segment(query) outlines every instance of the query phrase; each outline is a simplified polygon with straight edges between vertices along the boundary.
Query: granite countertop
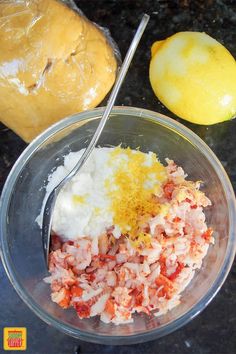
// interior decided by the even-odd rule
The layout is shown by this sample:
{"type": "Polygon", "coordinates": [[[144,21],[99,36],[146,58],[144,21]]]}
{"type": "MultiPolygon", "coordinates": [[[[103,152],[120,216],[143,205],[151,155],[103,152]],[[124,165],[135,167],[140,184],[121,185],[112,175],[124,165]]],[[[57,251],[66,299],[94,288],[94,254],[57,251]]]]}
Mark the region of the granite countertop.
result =
{"type": "MultiPolygon", "coordinates": [[[[150,87],[148,76],[148,69],[150,57],[150,46],[155,40],[162,39],[176,32],[187,30],[205,31],[224,44],[236,58],[236,0],[168,0],[95,0],[81,0],[77,2],[84,13],[92,20],[105,27],[109,28],[123,55],[126,51],[141,16],[145,12],[151,15],[151,19],[143,37],[117,101],[117,105],[136,106],[160,112],[177,119],[174,115],[161,105],[155,97],[150,87]]],[[[5,326],[22,326],[28,328],[28,346],[27,353],[40,354],[70,354],[78,352],[82,354],[105,353],[126,353],[191,354],[215,354],[219,353],[230,354],[236,353],[236,262],[231,271],[224,285],[216,297],[200,315],[184,327],[169,335],[158,340],[137,345],[117,347],[92,344],[86,343],[67,336],[46,324],[36,317],[17,295],[9,281],[0,263],[0,333],[5,326]]],[[[223,123],[212,126],[198,126],[179,120],[202,138],[210,147],[221,161],[227,172],[235,190],[236,186],[236,120],[223,123]]],[[[11,131],[0,124],[0,191],[13,164],[26,146],[24,142],[11,131]]],[[[0,353],[2,348],[2,343],[0,338],[0,353]]]]}

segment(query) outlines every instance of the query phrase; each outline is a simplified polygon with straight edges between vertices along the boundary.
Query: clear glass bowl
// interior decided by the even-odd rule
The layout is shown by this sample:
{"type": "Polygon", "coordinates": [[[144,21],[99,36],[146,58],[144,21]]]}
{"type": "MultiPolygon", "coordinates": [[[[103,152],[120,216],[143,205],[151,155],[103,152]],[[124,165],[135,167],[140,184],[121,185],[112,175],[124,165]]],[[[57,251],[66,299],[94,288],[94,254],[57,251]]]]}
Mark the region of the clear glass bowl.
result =
{"type": "Polygon", "coordinates": [[[236,244],[236,212],[234,192],[227,176],[222,166],[213,153],[203,141],[190,130],[173,120],[160,114],[138,108],[116,107],[113,111],[101,137],[99,141],[100,146],[115,146],[120,144],[134,148],[140,147],[142,151],[146,152],[150,150],[157,153],[161,161],[166,157],[173,159],[185,169],[190,179],[204,181],[203,189],[214,205],[208,210],[207,217],[208,224],[215,230],[215,245],[211,246],[202,267],[182,295],[182,301],[180,305],[161,317],[148,317],[144,315],[137,315],[133,324],[122,325],[118,326],[104,324],[97,318],[80,320],[73,309],[69,310],[63,310],[51,301],[49,285],[43,282],[46,272],[40,230],[35,221],[35,217],[39,214],[45,192],[42,187],[47,180],[48,174],[57,166],[63,162],[63,156],[70,151],[77,151],[86,146],[94,131],[103,111],[103,107],[66,118],[50,128],[32,142],[20,157],[14,166],[6,182],[1,199],[1,213],[0,218],[2,259],[9,278],[19,295],[34,312],[47,323],[72,336],[88,341],[106,344],[128,344],[142,342],[160,337],[173,331],[185,324],[192,319],[203,310],[217,293],[225,280],[233,261],[236,244]]]}

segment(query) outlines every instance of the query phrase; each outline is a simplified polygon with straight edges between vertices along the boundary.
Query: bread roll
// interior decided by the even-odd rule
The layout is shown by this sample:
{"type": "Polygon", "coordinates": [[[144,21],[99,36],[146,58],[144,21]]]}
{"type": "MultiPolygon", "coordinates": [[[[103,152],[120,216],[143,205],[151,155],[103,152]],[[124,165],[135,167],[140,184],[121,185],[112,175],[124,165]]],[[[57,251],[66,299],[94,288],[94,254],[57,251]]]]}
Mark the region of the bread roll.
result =
{"type": "Polygon", "coordinates": [[[54,0],[33,0],[29,1],[23,0],[15,1],[11,0],[0,4],[0,41],[1,45],[0,58],[0,120],[19,135],[27,142],[31,140],[50,125],[57,121],[74,113],[83,111],[94,107],[99,104],[111,88],[115,79],[117,64],[113,52],[104,35],[96,26],[80,15],[58,1],[54,0]]]}

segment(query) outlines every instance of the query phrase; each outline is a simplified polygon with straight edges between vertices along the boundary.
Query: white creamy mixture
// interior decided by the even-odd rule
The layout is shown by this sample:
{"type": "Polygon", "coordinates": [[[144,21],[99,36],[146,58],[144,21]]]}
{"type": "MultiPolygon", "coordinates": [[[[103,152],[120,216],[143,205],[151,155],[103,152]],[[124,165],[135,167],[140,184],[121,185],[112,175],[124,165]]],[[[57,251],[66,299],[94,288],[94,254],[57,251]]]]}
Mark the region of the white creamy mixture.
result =
{"type": "MultiPolygon", "coordinates": [[[[112,154],[115,148],[96,148],[81,170],[61,191],[57,199],[54,211],[52,226],[53,231],[65,240],[75,240],[88,235],[94,238],[96,238],[103,233],[110,227],[114,225],[115,227],[113,234],[116,238],[120,238],[121,232],[120,227],[114,223],[113,218],[114,215],[111,209],[111,197],[108,193],[106,185],[109,181],[111,188],[116,189],[115,183],[112,183],[115,174],[120,167],[127,163],[130,158],[123,150],[118,148],[118,153],[112,154]]],[[[79,159],[84,150],[76,152],[72,152],[65,156],[64,165],[59,167],[49,176],[44,203],[49,194],[52,190],[71,170],[79,159]]],[[[147,154],[142,153],[144,159],[143,166],[148,166],[151,168],[157,161],[154,153],[150,152],[147,154]]],[[[143,188],[149,188],[158,183],[156,175],[151,173],[145,177],[143,188]]],[[[42,224],[42,213],[37,219],[38,224],[42,224]]],[[[134,150],[130,150],[130,154],[141,154],[141,153],[134,150]]]]}

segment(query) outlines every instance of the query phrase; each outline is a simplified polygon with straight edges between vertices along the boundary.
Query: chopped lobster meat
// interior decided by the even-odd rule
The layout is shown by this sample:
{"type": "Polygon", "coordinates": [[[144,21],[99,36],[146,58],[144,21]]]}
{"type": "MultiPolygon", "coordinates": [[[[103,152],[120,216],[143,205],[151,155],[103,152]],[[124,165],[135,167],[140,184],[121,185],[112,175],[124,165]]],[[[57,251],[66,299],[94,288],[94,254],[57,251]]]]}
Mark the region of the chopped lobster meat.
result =
{"type": "Polygon", "coordinates": [[[203,210],[210,202],[199,189],[199,183],[194,183],[186,180],[183,170],[168,159],[167,173],[169,178],[162,185],[162,191],[157,195],[152,194],[151,199],[157,208],[140,216],[141,221],[136,227],[136,233],[134,238],[128,231],[117,237],[117,225],[112,225],[96,239],[89,235],[65,242],[56,234],[52,235],[52,248],[49,257],[49,267],[51,275],[44,280],[51,285],[52,300],[64,309],[74,307],[80,319],[88,318],[98,315],[106,323],[122,324],[132,322],[134,312],[143,313],[148,316],[166,313],[171,308],[179,304],[180,295],[193,276],[196,268],[200,269],[210,243],[214,242],[212,227],[207,227],[203,210]]]}

